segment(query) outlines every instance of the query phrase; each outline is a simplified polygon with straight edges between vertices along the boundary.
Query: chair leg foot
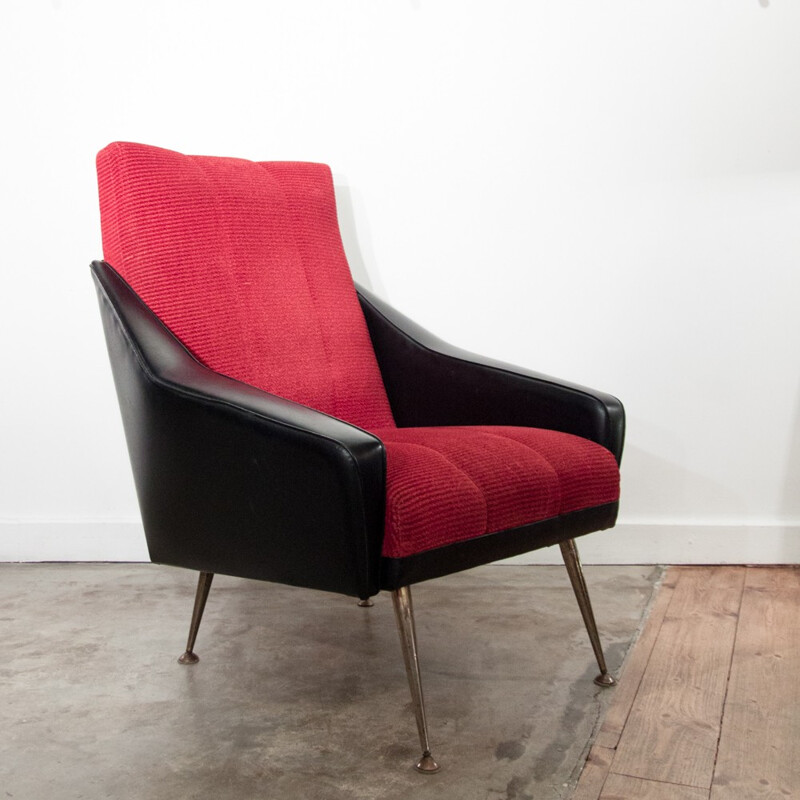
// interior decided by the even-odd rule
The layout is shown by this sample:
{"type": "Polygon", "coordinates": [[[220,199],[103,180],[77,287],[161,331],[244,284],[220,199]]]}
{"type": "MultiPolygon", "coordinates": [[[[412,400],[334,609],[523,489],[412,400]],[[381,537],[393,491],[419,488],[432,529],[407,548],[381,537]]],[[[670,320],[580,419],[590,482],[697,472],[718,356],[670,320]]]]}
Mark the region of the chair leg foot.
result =
{"type": "Polygon", "coordinates": [[[194,646],[214,574],[207,572],[201,572],[199,576],[186,650],[178,659],[179,664],[190,665],[195,664],[199,661],[199,657],[194,653],[194,646]]]}
{"type": "Polygon", "coordinates": [[[366,598],[358,601],[357,606],[364,608],[374,607],[374,601],[370,598],[366,598]]]}
{"type": "Polygon", "coordinates": [[[416,770],[424,774],[430,774],[438,772],[440,768],[439,764],[434,759],[429,751],[424,751],[419,761],[415,765],[416,770]]]}
{"type": "Polygon", "coordinates": [[[601,645],[598,632],[576,545],[573,539],[559,543],[565,564],[590,640],[600,671],[599,675],[593,680],[595,684],[602,687],[608,687],[616,685],[616,680],[608,671],[601,645]]]}
{"type": "Polygon", "coordinates": [[[401,644],[415,715],[420,742],[423,752],[415,767],[420,773],[431,774],[437,772],[440,768],[431,753],[429,742],[417,651],[416,635],[411,595],[409,587],[402,587],[392,592],[392,596],[401,644]]]}
{"type": "Polygon", "coordinates": [[[607,673],[602,673],[595,677],[593,682],[597,685],[603,688],[608,688],[616,685],[617,681],[610,673],[606,672],[607,673]]]}

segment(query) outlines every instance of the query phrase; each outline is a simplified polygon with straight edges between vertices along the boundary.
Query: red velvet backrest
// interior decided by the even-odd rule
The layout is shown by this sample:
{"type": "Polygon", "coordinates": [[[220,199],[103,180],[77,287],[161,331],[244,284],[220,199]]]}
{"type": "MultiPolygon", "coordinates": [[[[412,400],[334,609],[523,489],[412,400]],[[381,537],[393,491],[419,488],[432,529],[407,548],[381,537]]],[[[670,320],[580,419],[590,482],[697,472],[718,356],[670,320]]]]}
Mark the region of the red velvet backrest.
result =
{"type": "Polygon", "coordinates": [[[97,162],[104,256],[166,325],[201,362],[220,373],[366,428],[394,425],[392,415],[341,242],[330,169],[322,164],[283,162],[254,162],[241,159],[193,156],[143,145],[117,142],[99,152],[97,162]]]}

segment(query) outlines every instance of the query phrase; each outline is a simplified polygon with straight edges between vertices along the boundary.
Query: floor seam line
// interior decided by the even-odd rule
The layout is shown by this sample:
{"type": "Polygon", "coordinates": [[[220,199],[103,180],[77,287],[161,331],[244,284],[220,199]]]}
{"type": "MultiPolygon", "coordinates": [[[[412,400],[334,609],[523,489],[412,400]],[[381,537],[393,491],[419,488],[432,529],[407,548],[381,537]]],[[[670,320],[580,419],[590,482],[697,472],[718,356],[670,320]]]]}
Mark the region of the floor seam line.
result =
{"type": "Polygon", "coordinates": [[[609,770],[609,774],[618,775],[622,777],[627,777],[632,779],[662,784],[670,786],[674,786],[697,789],[703,791],[710,791],[711,786],[699,786],[695,784],[689,784],[672,781],[668,781],[655,778],[650,778],[639,775],[633,775],[629,773],[620,772],[616,772],[613,770],[609,770]]]}
{"type": "Polygon", "coordinates": [[[719,757],[721,739],[725,718],[733,664],[740,632],[742,607],[747,584],[748,567],[743,567],[743,575],[736,620],[736,630],[732,645],[726,679],[725,691],[722,702],[719,723],[719,729],[715,748],[714,759],[711,774],[711,786],[708,791],[711,792],[716,774],[719,757]]]}

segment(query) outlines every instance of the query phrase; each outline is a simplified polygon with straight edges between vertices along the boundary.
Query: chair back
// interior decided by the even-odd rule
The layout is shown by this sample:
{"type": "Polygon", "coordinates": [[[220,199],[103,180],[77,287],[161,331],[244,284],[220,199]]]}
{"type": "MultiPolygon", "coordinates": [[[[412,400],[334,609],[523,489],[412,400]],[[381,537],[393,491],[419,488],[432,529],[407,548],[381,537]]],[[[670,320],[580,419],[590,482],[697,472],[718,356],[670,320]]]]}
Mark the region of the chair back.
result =
{"type": "Polygon", "coordinates": [[[366,428],[393,426],[392,414],[345,256],[338,225],[332,176],[326,165],[300,162],[254,162],[241,159],[186,155],[140,144],[116,142],[100,151],[97,163],[104,257],[199,361],[227,376],[366,428]]]}

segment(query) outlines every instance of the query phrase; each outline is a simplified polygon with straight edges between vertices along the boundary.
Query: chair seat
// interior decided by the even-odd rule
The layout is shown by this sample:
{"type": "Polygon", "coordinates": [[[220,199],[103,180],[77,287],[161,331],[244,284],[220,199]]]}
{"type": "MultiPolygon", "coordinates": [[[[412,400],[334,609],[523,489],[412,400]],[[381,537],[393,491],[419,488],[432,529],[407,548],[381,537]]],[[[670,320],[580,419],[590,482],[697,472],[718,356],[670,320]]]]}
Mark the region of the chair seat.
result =
{"type": "Polygon", "coordinates": [[[479,536],[521,526],[575,511],[618,501],[619,495],[619,472],[614,456],[602,446],[580,437],[550,430],[505,426],[385,428],[371,430],[385,445],[387,461],[387,485],[384,557],[401,558],[479,536]]]}

